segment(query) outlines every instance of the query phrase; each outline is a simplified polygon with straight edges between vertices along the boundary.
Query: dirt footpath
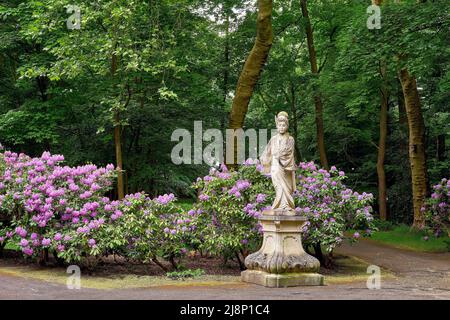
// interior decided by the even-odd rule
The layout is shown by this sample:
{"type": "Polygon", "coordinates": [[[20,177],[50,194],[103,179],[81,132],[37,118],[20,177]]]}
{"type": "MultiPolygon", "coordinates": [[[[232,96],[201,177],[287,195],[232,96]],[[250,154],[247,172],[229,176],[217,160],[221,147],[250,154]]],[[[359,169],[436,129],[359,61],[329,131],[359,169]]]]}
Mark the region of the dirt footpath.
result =
{"type": "Polygon", "coordinates": [[[337,250],[338,253],[355,256],[381,267],[388,269],[396,275],[396,279],[383,280],[383,274],[381,274],[381,290],[368,290],[365,282],[354,282],[350,284],[328,285],[321,287],[305,287],[270,289],[249,284],[236,282],[236,284],[215,286],[154,287],[148,288],[103,290],[91,289],[70,290],[64,285],[8,275],[0,271],[0,299],[106,299],[157,299],[161,300],[182,299],[192,300],[215,299],[233,300],[298,299],[442,299],[450,299],[450,253],[435,254],[427,253],[420,253],[388,247],[364,240],[352,246],[344,245],[337,250]]]}

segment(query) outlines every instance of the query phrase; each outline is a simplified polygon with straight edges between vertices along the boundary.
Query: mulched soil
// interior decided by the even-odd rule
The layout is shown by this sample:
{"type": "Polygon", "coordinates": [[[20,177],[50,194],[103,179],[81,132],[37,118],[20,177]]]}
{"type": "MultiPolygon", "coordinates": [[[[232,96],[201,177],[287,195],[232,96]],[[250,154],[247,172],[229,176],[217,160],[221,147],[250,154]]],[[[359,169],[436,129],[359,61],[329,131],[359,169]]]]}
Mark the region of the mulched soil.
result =
{"type": "MultiPolygon", "coordinates": [[[[121,257],[109,256],[94,260],[90,259],[83,260],[80,266],[84,273],[94,276],[101,276],[105,277],[124,274],[154,276],[163,276],[167,273],[156,264],[152,262],[144,264],[138,262],[128,261],[121,257]]],[[[184,258],[180,265],[184,269],[203,269],[206,275],[224,275],[239,276],[241,271],[237,262],[229,259],[225,265],[223,259],[212,256],[203,256],[196,254],[197,255],[184,258]]],[[[36,262],[29,259],[24,259],[20,253],[13,251],[5,250],[1,260],[3,265],[14,266],[31,266],[42,267],[36,262]]],[[[62,267],[50,256],[49,260],[45,267],[49,269],[62,267]]],[[[169,262],[159,260],[169,271],[174,271],[169,262]]]]}

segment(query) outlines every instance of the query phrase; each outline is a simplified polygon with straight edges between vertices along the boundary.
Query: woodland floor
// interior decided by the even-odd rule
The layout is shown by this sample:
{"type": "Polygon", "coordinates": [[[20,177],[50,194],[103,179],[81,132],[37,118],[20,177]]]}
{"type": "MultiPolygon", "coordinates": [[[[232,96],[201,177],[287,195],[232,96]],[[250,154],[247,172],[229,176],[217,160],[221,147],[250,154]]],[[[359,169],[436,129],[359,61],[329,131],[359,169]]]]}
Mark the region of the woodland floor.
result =
{"type": "Polygon", "coordinates": [[[175,299],[201,300],[206,299],[240,300],[289,299],[445,299],[450,299],[450,253],[422,253],[395,248],[365,240],[351,246],[346,244],[339,248],[336,253],[338,267],[334,270],[321,270],[325,277],[325,287],[305,287],[270,289],[240,282],[238,269],[233,262],[228,262],[227,267],[223,266],[222,261],[214,258],[196,258],[188,259],[184,266],[188,268],[203,268],[207,275],[185,281],[168,279],[156,266],[142,266],[126,264],[113,264],[107,261],[99,265],[92,271],[82,270],[82,288],[78,290],[68,290],[65,284],[67,277],[65,270],[56,267],[40,268],[24,264],[15,259],[0,259],[0,299],[156,299],[168,300],[175,299]],[[382,267],[381,280],[381,290],[368,290],[366,286],[367,275],[365,270],[370,263],[382,267]]]}

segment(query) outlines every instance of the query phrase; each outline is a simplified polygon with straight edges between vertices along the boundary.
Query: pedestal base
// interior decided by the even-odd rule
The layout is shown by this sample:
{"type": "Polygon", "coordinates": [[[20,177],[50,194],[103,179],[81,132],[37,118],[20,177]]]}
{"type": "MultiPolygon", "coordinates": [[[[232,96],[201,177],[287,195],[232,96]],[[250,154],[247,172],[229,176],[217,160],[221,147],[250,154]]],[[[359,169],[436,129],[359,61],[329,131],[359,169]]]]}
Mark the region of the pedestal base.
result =
{"type": "Polygon", "coordinates": [[[256,252],[246,257],[245,264],[248,269],[241,274],[241,281],[248,282],[268,287],[312,286],[323,285],[323,276],[317,273],[320,268],[320,262],[314,257],[306,253],[302,247],[301,236],[301,229],[307,219],[303,216],[293,216],[283,212],[270,210],[259,219],[262,225],[264,234],[263,243],[260,249],[256,252]]]}
{"type": "Polygon", "coordinates": [[[241,280],[245,282],[252,283],[263,286],[271,288],[296,287],[294,286],[319,286],[323,285],[324,281],[324,277],[317,273],[297,273],[275,274],[268,273],[263,271],[253,270],[246,270],[241,273],[241,280]]]}

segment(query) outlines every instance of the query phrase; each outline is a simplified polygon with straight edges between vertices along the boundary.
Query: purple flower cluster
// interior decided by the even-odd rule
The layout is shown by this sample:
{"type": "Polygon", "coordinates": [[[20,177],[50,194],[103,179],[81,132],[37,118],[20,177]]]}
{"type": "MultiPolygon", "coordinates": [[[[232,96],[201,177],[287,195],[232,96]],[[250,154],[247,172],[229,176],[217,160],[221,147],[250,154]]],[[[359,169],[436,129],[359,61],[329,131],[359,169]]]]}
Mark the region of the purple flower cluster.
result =
{"type": "Polygon", "coordinates": [[[166,205],[171,202],[175,200],[175,197],[173,193],[169,193],[171,194],[165,194],[161,196],[159,196],[154,200],[158,203],[162,205],[166,205]]]}
{"type": "Polygon", "coordinates": [[[243,191],[249,188],[251,185],[250,181],[246,180],[238,180],[235,184],[228,192],[228,194],[232,195],[237,198],[241,198],[242,194],[242,190],[243,191]]]}
{"type": "Polygon", "coordinates": [[[428,231],[437,237],[442,235],[450,234],[450,179],[443,178],[438,184],[433,186],[433,193],[431,194],[431,198],[427,200],[425,205],[420,210],[425,214],[426,222],[426,227],[428,231]]]}
{"type": "Polygon", "coordinates": [[[122,213],[119,209],[124,203],[117,201],[111,201],[106,197],[101,196],[111,187],[115,172],[114,165],[109,165],[103,168],[91,164],[77,167],[61,166],[65,158],[61,155],[52,155],[48,152],[44,152],[41,157],[33,158],[23,154],[6,151],[0,155],[0,163],[5,169],[0,178],[0,208],[7,212],[13,212],[19,208],[23,208],[25,215],[20,222],[21,226],[16,227],[14,231],[6,231],[7,238],[12,239],[16,234],[17,242],[25,255],[31,255],[40,249],[52,246],[59,252],[63,252],[72,238],[69,234],[73,230],[75,234],[88,234],[91,230],[95,230],[108,221],[112,221],[121,217],[122,213]]]}
{"type": "MultiPolygon", "coordinates": [[[[303,227],[303,237],[306,244],[327,243],[327,250],[331,250],[342,241],[344,231],[346,227],[358,229],[366,227],[366,234],[370,234],[373,220],[371,204],[374,198],[372,194],[364,192],[360,194],[345,186],[343,182],[346,178],[345,172],[339,170],[334,166],[328,171],[320,168],[312,162],[299,164],[297,190],[294,194],[294,198],[297,206],[296,210],[297,214],[304,214],[310,219],[303,227]]],[[[361,235],[357,232],[352,237],[355,241],[361,235]]]]}

